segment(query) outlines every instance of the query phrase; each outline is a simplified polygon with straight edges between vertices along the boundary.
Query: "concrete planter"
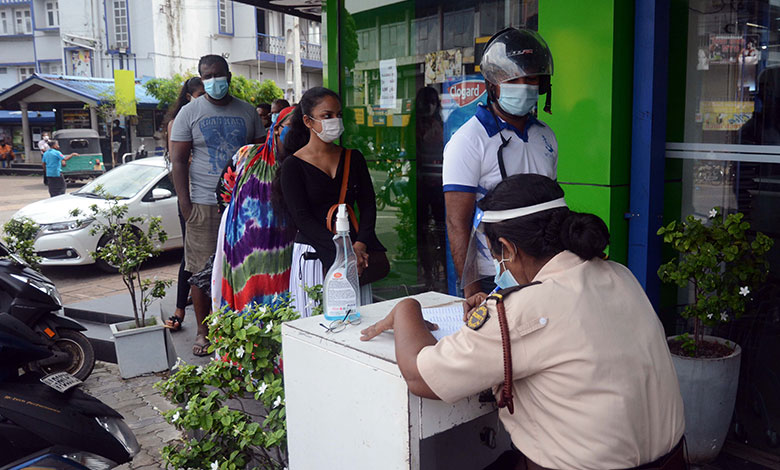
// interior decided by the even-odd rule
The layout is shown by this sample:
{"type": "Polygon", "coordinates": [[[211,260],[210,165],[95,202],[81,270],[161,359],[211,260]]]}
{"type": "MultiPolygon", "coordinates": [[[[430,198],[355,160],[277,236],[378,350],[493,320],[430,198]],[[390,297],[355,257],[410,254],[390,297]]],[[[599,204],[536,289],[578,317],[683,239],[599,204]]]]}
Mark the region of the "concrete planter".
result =
{"type": "Polygon", "coordinates": [[[730,426],[736,399],[741,357],[741,347],[720,337],[704,336],[705,340],[730,346],[735,348],[733,353],[726,357],[714,359],[693,358],[671,355],[677,374],[685,409],[686,434],[689,462],[693,464],[701,464],[714,460],[720,452],[730,426]]]}
{"type": "Polygon", "coordinates": [[[130,378],[149,373],[164,371],[169,369],[170,362],[168,353],[170,341],[167,330],[156,316],[146,318],[145,327],[137,328],[134,320],[111,324],[110,328],[114,339],[116,354],[122,378],[130,378]]]}

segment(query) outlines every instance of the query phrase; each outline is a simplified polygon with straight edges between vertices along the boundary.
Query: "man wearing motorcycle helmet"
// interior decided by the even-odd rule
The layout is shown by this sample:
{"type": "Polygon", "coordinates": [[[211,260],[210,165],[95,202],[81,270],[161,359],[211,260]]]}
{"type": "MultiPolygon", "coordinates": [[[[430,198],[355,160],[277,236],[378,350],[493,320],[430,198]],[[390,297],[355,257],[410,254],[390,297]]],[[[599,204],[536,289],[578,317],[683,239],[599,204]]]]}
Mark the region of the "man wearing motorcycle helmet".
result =
{"type": "MultiPolygon", "coordinates": [[[[487,43],[480,64],[488,95],[488,106],[480,105],[475,115],[455,133],[445,147],[443,159],[443,188],[445,199],[447,229],[453,260],[461,283],[472,228],[471,224],[476,202],[508,175],[523,173],[541,174],[553,179],[557,179],[557,140],[551,128],[533,115],[540,94],[546,94],[545,112],[551,113],[551,77],[553,73],[552,55],[545,41],[537,32],[525,29],[507,28],[495,34],[487,43]]],[[[494,268],[490,259],[484,258],[478,264],[480,282],[462,286],[466,297],[480,291],[489,292],[493,289],[492,280],[494,268]]]]}

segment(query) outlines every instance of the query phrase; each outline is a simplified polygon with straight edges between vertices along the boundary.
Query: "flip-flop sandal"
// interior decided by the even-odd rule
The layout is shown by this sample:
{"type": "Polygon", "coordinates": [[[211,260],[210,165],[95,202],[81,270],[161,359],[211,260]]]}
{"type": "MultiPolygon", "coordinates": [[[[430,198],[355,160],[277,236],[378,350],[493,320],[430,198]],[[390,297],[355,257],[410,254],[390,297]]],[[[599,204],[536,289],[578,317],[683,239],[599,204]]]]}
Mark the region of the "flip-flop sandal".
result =
{"type": "Polygon", "coordinates": [[[168,328],[173,332],[180,331],[183,320],[183,319],[175,315],[171,315],[168,319],[166,323],[169,322],[172,324],[168,328]]]}
{"type": "Polygon", "coordinates": [[[208,349],[211,344],[208,340],[201,336],[199,336],[195,341],[192,348],[192,353],[196,356],[201,357],[209,355],[208,349]],[[199,338],[203,338],[203,342],[199,343],[199,338]]]}

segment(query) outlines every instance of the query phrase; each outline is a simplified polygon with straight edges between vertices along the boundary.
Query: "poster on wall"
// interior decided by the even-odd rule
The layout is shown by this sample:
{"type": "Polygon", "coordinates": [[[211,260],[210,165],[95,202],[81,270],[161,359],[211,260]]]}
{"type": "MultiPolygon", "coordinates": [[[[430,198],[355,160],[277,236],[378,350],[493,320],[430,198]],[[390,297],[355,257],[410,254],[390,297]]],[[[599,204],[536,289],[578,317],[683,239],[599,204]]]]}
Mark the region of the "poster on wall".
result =
{"type": "Polygon", "coordinates": [[[87,77],[92,76],[91,57],[91,51],[82,49],[78,49],[76,50],[71,50],[70,53],[71,73],[75,76],[82,76],[87,77]]]}
{"type": "Polygon", "coordinates": [[[379,67],[381,87],[379,108],[391,109],[396,107],[397,85],[397,69],[396,58],[383,60],[379,61],[379,67]]]}
{"type": "Polygon", "coordinates": [[[462,75],[462,52],[459,48],[449,50],[437,51],[425,54],[425,84],[428,85],[434,83],[442,83],[449,79],[462,75]]]}
{"type": "Polygon", "coordinates": [[[725,35],[711,34],[709,41],[709,64],[725,64],[736,63],[741,51],[745,48],[745,40],[742,36],[734,35],[725,35]]]}
{"type": "Polygon", "coordinates": [[[466,75],[444,82],[441,100],[444,125],[443,137],[445,145],[454,133],[469,119],[476,114],[478,104],[487,104],[487,94],[484,79],[481,74],[466,75]]]}
{"type": "Polygon", "coordinates": [[[700,114],[703,130],[714,131],[735,131],[740,129],[752,116],[754,109],[754,103],[750,101],[743,102],[739,101],[702,101],[700,104],[700,114]]]}

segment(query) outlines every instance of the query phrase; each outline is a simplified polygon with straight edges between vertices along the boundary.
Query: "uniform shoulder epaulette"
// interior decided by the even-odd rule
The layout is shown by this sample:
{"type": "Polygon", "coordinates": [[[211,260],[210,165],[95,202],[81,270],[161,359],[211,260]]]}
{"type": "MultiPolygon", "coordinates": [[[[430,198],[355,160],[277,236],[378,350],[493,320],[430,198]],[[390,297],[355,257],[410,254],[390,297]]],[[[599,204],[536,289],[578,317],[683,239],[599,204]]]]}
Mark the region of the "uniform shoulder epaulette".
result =
{"type": "Polygon", "coordinates": [[[490,299],[494,299],[498,301],[501,301],[509,295],[515,292],[517,292],[525,288],[535,285],[541,284],[541,281],[535,281],[530,283],[516,286],[504,289],[501,289],[487,297],[490,299]]]}
{"type": "MultiPolygon", "coordinates": [[[[471,330],[477,330],[483,326],[490,317],[488,309],[485,303],[474,310],[470,315],[466,324],[471,330]]],[[[506,296],[530,286],[541,284],[541,281],[535,281],[530,283],[500,290],[488,296],[487,300],[493,299],[498,302],[502,302],[506,296]]]]}

